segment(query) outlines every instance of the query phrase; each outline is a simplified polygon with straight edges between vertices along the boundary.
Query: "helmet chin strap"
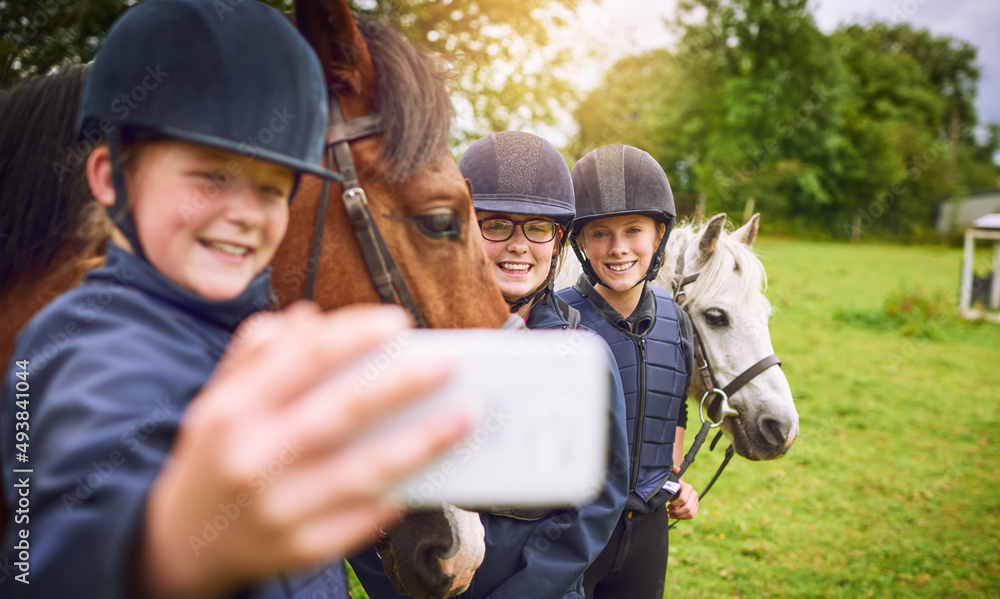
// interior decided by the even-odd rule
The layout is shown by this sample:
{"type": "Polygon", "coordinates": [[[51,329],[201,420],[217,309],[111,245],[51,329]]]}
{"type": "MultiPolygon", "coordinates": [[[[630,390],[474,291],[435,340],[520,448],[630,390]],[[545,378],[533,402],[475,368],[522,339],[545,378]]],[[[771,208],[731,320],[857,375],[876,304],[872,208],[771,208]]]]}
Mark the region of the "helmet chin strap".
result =
{"type": "Polygon", "coordinates": [[[668,239],[666,234],[662,236],[662,237],[659,245],[652,259],[645,275],[640,282],[648,281],[649,282],[653,282],[662,266],[665,259],[665,249],[668,239]]]}
{"type": "Polygon", "coordinates": [[[604,285],[593,268],[585,253],[580,248],[577,243],[573,243],[572,246],[575,254],[582,268],[584,273],[587,277],[592,285],[596,287],[599,284],[604,285]]]}
{"type": "Polygon", "coordinates": [[[544,282],[532,292],[512,302],[507,302],[510,307],[510,313],[515,314],[522,308],[537,299],[542,298],[543,305],[548,303],[550,296],[554,291],[552,288],[554,282],[558,258],[561,251],[565,243],[565,236],[568,235],[568,231],[565,227],[570,226],[561,224],[560,228],[558,248],[552,257],[548,274],[544,282]]]}
{"type": "Polygon", "coordinates": [[[526,305],[532,302],[540,296],[545,294],[548,290],[548,282],[541,287],[529,294],[513,302],[507,302],[510,308],[510,313],[515,314],[526,305]]]}
{"type": "Polygon", "coordinates": [[[112,221],[125,236],[131,244],[133,253],[143,260],[148,262],[138,237],[137,229],[131,212],[129,208],[121,161],[121,138],[120,133],[110,133],[107,140],[112,168],[112,178],[115,194],[115,205],[106,209],[112,221]]]}
{"type": "MultiPolygon", "coordinates": [[[[667,236],[663,235],[644,276],[634,284],[631,288],[635,288],[644,283],[654,281],[664,261],[667,236]]],[[[581,265],[584,272],[593,286],[602,285],[610,289],[610,287],[600,279],[585,253],[581,250],[577,244],[573,244],[573,249],[581,265]]]]}

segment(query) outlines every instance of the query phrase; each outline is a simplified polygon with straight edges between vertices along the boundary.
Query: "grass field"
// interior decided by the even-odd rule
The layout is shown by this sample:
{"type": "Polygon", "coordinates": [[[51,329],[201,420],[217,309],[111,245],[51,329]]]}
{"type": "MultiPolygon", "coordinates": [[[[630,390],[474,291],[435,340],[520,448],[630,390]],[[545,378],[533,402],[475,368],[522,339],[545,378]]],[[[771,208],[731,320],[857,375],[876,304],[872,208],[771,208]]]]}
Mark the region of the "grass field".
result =
{"type": "MultiPolygon", "coordinates": [[[[762,239],[757,246],[770,278],[768,295],[776,310],[771,322],[772,340],[790,382],[800,415],[801,434],[791,452],[781,460],[761,464],[736,459],[704,503],[697,519],[674,530],[665,598],[752,597],[1000,597],[1000,325],[964,322],[955,318],[961,250],[916,247],[828,244],[762,239]],[[887,305],[903,315],[895,321],[887,315],[887,305]]],[[[687,478],[698,487],[706,483],[719,457],[702,457],[687,478]]]]}
{"type": "MultiPolygon", "coordinates": [[[[955,318],[961,250],[918,247],[831,244],[763,239],[756,244],[771,280],[768,295],[776,310],[771,322],[772,340],[791,385],[800,415],[800,436],[789,454],[779,461],[755,463],[736,458],[702,506],[698,518],[673,530],[666,595],[669,599],[843,597],[1000,597],[1000,325],[963,322],[955,318]]],[[[707,482],[721,458],[721,448],[713,454],[703,453],[686,478],[699,489],[707,482]]]]}

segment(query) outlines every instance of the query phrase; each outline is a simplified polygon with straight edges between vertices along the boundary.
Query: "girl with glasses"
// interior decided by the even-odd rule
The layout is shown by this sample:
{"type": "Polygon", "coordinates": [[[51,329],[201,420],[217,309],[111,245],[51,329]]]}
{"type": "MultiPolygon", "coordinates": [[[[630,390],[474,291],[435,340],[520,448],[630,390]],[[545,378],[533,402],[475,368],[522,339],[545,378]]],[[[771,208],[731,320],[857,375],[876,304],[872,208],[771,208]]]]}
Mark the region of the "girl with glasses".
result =
{"type": "MultiPolygon", "coordinates": [[[[529,133],[505,132],[489,134],[472,145],[461,158],[458,166],[472,184],[473,198],[484,246],[497,281],[513,312],[525,318],[528,329],[557,329],[576,328],[580,314],[553,295],[552,282],[561,249],[565,243],[575,215],[575,200],[570,172],[559,151],[547,141],[529,133]]],[[[603,491],[592,504],[557,510],[520,508],[497,510],[480,515],[485,529],[486,551],[483,563],[462,599],[564,599],[583,598],[583,573],[604,548],[620,516],[626,498],[627,447],[624,416],[624,401],[618,371],[609,350],[610,371],[614,379],[609,418],[611,425],[609,467],[603,491]]]]}
{"type": "Polygon", "coordinates": [[[530,315],[535,304],[549,305],[552,294],[551,286],[560,250],[564,245],[575,215],[573,189],[568,167],[561,155],[550,143],[530,133],[502,132],[488,135],[475,143],[466,151],[459,163],[460,168],[472,186],[475,207],[485,248],[501,291],[511,307],[511,311],[525,318],[532,329],[530,315]]]}

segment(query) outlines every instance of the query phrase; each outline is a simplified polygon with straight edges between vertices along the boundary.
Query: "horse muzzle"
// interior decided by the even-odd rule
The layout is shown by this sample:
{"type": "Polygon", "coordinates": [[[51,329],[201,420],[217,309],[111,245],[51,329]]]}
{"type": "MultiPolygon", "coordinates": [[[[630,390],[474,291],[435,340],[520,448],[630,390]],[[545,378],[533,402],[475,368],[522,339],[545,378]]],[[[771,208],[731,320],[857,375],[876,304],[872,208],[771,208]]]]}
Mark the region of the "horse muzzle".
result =
{"type": "Polygon", "coordinates": [[[731,437],[734,448],[739,455],[750,460],[772,460],[784,456],[790,449],[798,435],[799,429],[797,415],[788,416],[782,415],[763,414],[753,418],[745,418],[741,415],[724,419],[723,428],[731,437]]]}

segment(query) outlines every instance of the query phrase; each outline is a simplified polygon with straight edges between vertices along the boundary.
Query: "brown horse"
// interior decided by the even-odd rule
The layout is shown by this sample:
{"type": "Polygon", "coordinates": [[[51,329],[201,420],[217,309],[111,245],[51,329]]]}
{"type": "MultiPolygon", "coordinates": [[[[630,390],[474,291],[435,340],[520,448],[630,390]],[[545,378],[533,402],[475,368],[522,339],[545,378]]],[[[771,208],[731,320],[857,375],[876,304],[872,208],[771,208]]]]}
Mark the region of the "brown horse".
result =
{"type": "MultiPolygon", "coordinates": [[[[499,327],[510,314],[490,271],[480,242],[470,192],[447,146],[452,110],[439,67],[390,28],[373,21],[353,18],[345,0],[296,2],[296,23],[320,56],[333,102],[338,103],[346,122],[378,113],[380,130],[350,143],[350,153],[376,223],[426,322],[433,327],[499,327]]],[[[8,364],[16,332],[45,304],[80,281],[85,271],[100,264],[112,224],[91,199],[81,172],[90,144],[74,140],[72,133],[87,67],[72,67],[0,95],[0,149],[0,215],[3,255],[0,266],[0,364],[8,364]]],[[[317,266],[314,300],[329,309],[353,303],[380,301],[364,262],[361,248],[348,221],[337,185],[330,196],[318,254],[310,253],[322,188],[319,180],[305,176],[292,203],[288,233],[273,263],[275,288],[282,305],[303,297],[311,262],[317,266]]],[[[447,576],[441,578],[438,560],[415,555],[419,570],[430,563],[428,587],[451,587],[447,576]]]]}

